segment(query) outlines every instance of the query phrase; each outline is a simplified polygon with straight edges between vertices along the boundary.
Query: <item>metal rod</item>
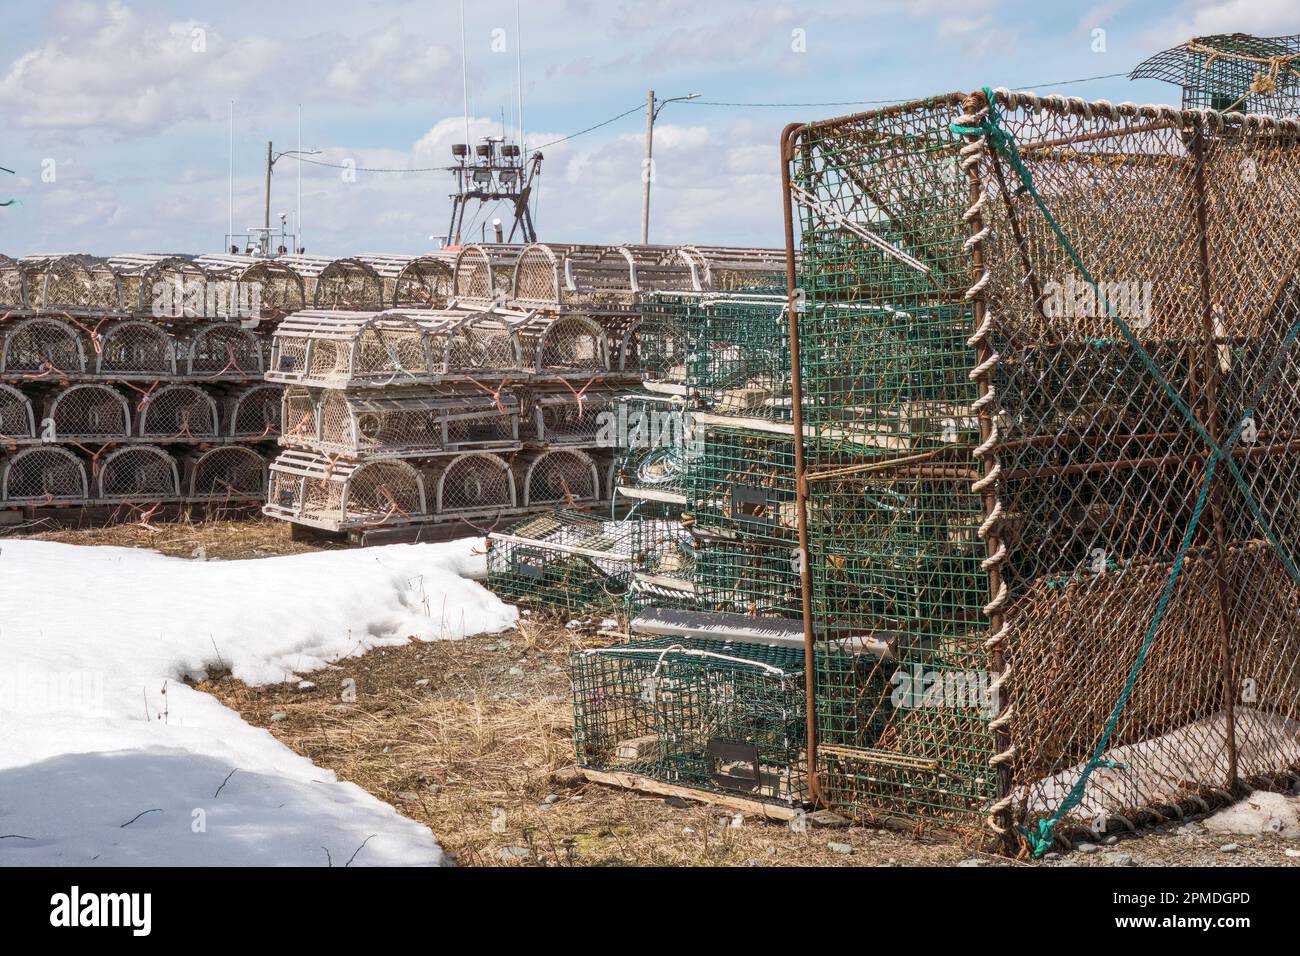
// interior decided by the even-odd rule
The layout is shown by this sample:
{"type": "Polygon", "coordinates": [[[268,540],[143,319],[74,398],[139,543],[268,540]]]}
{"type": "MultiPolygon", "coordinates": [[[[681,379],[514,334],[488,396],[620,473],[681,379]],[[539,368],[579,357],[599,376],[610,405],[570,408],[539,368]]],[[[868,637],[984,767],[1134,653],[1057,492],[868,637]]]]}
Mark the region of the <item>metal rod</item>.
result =
{"type": "MultiPolygon", "coordinates": [[[[304,248],[302,225],[302,175],[303,163],[300,158],[298,162],[297,181],[297,207],[295,219],[295,228],[296,237],[294,253],[304,248]]],[[[302,104],[298,103],[297,142],[298,153],[302,154],[302,104]]]]}
{"type": "Polygon", "coordinates": [[[265,250],[269,251],[270,240],[269,223],[270,193],[271,180],[273,160],[272,155],[272,142],[268,141],[267,150],[265,178],[263,238],[265,250]]]}
{"type": "Polygon", "coordinates": [[[807,776],[809,801],[815,804],[822,802],[816,759],[817,746],[815,640],[813,619],[811,570],[808,519],[808,489],[804,456],[799,321],[803,305],[796,283],[792,182],[790,166],[793,162],[794,141],[805,128],[803,124],[791,123],[783,130],[780,150],[783,213],[786,257],[787,307],[791,361],[791,395],[796,493],[796,516],[799,546],[800,591],[804,638],[807,776]]]}
{"type": "Polygon", "coordinates": [[[229,137],[229,167],[228,190],[228,224],[227,243],[231,243],[233,236],[233,209],[234,175],[234,102],[233,98],[230,102],[229,137]]]}
{"type": "MultiPolygon", "coordinates": [[[[1197,117],[1192,144],[1198,237],[1202,322],[1208,355],[1206,379],[1204,383],[1204,424],[1213,444],[1219,444],[1219,419],[1217,399],[1220,368],[1217,358],[1211,286],[1205,169],[1205,140],[1201,120],[1197,117]]],[[[1234,793],[1238,785],[1237,744],[1235,732],[1235,704],[1236,690],[1226,551],[1226,534],[1222,502],[1223,489],[1221,472],[1212,477],[1210,504],[1215,544],[1216,587],[1220,614],[1220,629],[1223,659],[1223,684],[1226,746],[1228,762],[1226,789],[1234,793]]]]}

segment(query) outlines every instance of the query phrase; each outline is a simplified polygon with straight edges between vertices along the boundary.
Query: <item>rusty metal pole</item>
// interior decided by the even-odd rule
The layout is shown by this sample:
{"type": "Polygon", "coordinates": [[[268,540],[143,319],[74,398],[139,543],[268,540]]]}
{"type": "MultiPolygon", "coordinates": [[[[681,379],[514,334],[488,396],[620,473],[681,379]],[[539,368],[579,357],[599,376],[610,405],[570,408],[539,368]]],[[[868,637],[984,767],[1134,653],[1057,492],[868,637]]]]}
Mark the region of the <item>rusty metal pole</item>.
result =
{"type": "Polygon", "coordinates": [[[794,141],[805,126],[799,123],[791,123],[782,132],[780,155],[786,262],[787,296],[787,314],[791,360],[791,391],[796,489],[796,510],[799,551],[800,586],[804,636],[807,776],[809,800],[816,805],[823,802],[816,766],[816,669],[808,522],[808,490],[804,449],[799,331],[799,315],[804,301],[797,288],[790,167],[794,157],[794,141]]]}
{"type": "MultiPolygon", "coordinates": [[[[1205,128],[1198,118],[1192,142],[1196,212],[1198,235],[1202,324],[1206,348],[1206,370],[1203,388],[1204,402],[1204,427],[1216,446],[1220,439],[1218,401],[1219,369],[1210,272],[1207,201],[1205,179],[1205,128]]],[[[1238,760],[1235,730],[1235,699],[1237,694],[1232,643],[1225,520],[1222,499],[1222,470],[1213,476],[1209,505],[1211,512],[1215,545],[1215,575],[1220,617],[1220,630],[1223,667],[1225,734],[1228,762],[1226,789],[1232,794],[1238,785],[1238,760]]],[[[1193,388],[1197,383],[1197,377],[1193,375],[1193,388]]]]}

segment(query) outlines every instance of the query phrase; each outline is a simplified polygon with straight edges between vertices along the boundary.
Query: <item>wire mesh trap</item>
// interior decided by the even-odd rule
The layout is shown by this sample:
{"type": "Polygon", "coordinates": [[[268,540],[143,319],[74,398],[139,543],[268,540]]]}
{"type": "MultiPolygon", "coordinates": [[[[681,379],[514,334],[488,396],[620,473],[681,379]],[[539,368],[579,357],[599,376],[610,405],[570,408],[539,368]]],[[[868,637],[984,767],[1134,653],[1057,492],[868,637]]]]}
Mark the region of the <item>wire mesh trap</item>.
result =
{"type": "Polygon", "coordinates": [[[24,257],[20,262],[26,273],[28,308],[78,312],[119,313],[128,308],[122,282],[116,270],[105,260],[85,255],[68,254],[62,255],[24,257]]]}
{"type": "Polygon", "coordinates": [[[1214,110],[1293,117],[1300,115],[1300,35],[1260,37],[1237,33],[1199,37],[1149,58],[1129,73],[1131,79],[1155,78],[1180,86],[1182,90],[1182,106],[1189,109],[1209,108],[1214,110]]]}
{"type": "Polygon", "coordinates": [[[689,574],[690,536],[677,519],[669,516],[642,516],[618,520],[564,508],[530,517],[503,532],[490,531],[487,560],[489,588],[510,600],[576,611],[598,609],[607,613],[621,613],[637,579],[661,577],[671,574],[689,574]]]}
{"type": "Polygon", "coordinates": [[[476,449],[514,450],[518,446],[519,400],[507,391],[493,398],[482,394],[460,395],[418,388],[365,391],[323,390],[316,399],[312,419],[320,424],[312,435],[297,432],[288,440],[292,444],[312,448],[327,454],[366,458],[383,457],[417,457],[476,449]]]}
{"type": "Polygon", "coordinates": [[[998,92],[992,108],[984,94],[944,96],[794,129],[784,145],[801,251],[797,354],[802,380],[812,623],[817,634],[817,779],[824,799],[858,816],[896,815],[954,826],[1041,853],[1063,832],[1160,819],[1297,768],[1296,581],[1297,414],[1300,231],[1287,196],[1300,195],[1300,123],[1271,118],[998,92]],[[848,638],[892,641],[893,658],[842,654],[835,643],[848,638]]]}
{"type": "Polygon", "coordinates": [[[230,380],[244,382],[261,378],[265,370],[262,340],[250,330],[235,322],[224,321],[204,324],[185,334],[177,343],[184,356],[185,374],[206,381],[230,380]]]}
{"type": "Polygon", "coordinates": [[[230,438],[253,441],[277,439],[281,432],[282,410],[284,390],[280,385],[266,384],[246,387],[228,395],[225,402],[226,407],[224,432],[230,438]]]}
{"type": "Polygon", "coordinates": [[[579,651],[571,656],[577,763],[584,768],[633,773],[670,784],[788,804],[802,804],[805,793],[805,695],[802,648],[670,636],[610,647],[579,651]]]}
{"type": "Polygon", "coordinates": [[[131,437],[131,412],[126,398],[112,386],[100,384],[79,384],[62,388],[48,395],[45,401],[42,425],[50,440],[85,443],[120,441],[131,437]]]}
{"type": "Polygon", "coordinates": [[[505,459],[495,454],[484,452],[472,452],[458,455],[453,458],[435,461],[426,471],[426,483],[432,494],[433,513],[438,516],[483,517],[493,518],[516,507],[518,501],[516,481],[510,465],[505,459]]]}
{"type": "Polygon", "coordinates": [[[13,505],[66,504],[84,504],[90,497],[86,466],[76,454],[60,446],[47,445],[23,449],[0,462],[0,500],[13,505]]]}
{"type": "Polygon", "coordinates": [[[0,446],[17,444],[33,441],[37,439],[36,421],[30,400],[18,389],[9,385],[0,384],[0,446]]]}
{"type": "Polygon", "coordinates": [[[472,308],[503,304],[510,296],[514,267],[523,246],[514,244],[469,244],[463,246],[456,256],[453,266],[452,298],[458,306],[472,308]]]}
{"type": "Polygon", "coordinates": [[[138,413],[138,436],[155,442],[168,443],[194,442],[217,437],[219,433],[219,415],[217,403],[214,397],[197,385],[174,384],[160,387],[147,393],[140,402],[138,413]]]}
{"type": "Polygon", "coordinates": [[[428,519],[424,479],[413,466],[401,460],[386,460],[361,463],[292,449],[284,451],[269,467],[270,485],[264,514],[332,531],[410,523],[428,519]]]}
{"type": "Polygon", "coordinates": [[[543,505],[575,505],[598,502],[604,498],[605,484],[602,480],[602,471],[592,457],[583,451],[575,449],[556,449],[538,452],[524,452],[515,459],[516,480],[522,495],[521,506],[528,507],[543,505]]]}
{"type": "Polygon", "coordinates": [[[266,458],[248,447],[228,445],[190,453],[183,462],[185,496],[188,501],[208,504],[238,501],[262,501],[266,498],[268,469],[266,458]]]}
{"type": "Polygon", "coordinates": [[[99,464],[96,477],[96,498],[103,501],[144,502],[159,502],[176,500],[181,497],[179,471],[175,459],[163,449],[148,445],[134,445],[111,450],[99,464]]]}
{"type": "Polygon", "coordinates": [[[85,347],[81,336],[75,326],[66,320],[50,317],[32,317],[0,322],[0,376],[21,379],[54,378],[83,374],[87,368],[85,347]]]}
{"type": "Polygon", "coordinates": [[[139,320],[126,320],[111,324],[98,333],[94,360],[95,375],[121,380],[130,379],[154,380],[172,377],[177,374],[176,346],[172,337],[159,325],[139,320]]]}

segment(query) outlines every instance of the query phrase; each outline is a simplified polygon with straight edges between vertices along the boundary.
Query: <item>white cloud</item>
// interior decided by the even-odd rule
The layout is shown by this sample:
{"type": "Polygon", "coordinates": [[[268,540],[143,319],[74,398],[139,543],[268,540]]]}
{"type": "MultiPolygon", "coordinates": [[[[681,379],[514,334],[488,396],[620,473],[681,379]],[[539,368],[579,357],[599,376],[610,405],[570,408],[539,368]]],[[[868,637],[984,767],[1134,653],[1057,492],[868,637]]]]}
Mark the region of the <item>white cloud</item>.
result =
{"type": "Polygon", "coordinates": [[[1167,46],[1175,45],[1197,36],[1241,32],[1259,35],[1279,35],[1300,32],[1300,13],[1294,0],[1201,0],[1186,5],[1179,13],[1167,19],[1149,34],[1153,42],[1167,46]]]}

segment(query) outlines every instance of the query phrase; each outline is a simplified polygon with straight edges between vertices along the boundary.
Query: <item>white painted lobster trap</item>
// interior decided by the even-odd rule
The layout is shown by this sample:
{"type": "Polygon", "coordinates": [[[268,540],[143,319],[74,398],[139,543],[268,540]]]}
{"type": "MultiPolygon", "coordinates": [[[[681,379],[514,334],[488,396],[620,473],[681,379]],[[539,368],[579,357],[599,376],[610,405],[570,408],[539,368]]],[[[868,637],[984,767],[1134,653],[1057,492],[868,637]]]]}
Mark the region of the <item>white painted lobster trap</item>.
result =
{"type": "Polygon", "coordinates": [[[264,514],[329,531],[339,531],[419,521],[428,519],[424,480],[418,470],[406,462],[396,459],[362,462],[331,458],[311,451],[287,449],[270,466],[270,485],[264,514]]]}
{"type": "Polygon", "coordinates": [[[424,388],[363,391],[321,390],[314,392],[294,387],[285,398],[295,423],[310,423],[287,434],[284,443],[333,455],[344,455],[355,458],[396,457],[418,457],[477,449],[513,450],[519,446],[519,401],[511,392],[503,392],[495,397],[482,394],[454,394],[424,388]]]}

